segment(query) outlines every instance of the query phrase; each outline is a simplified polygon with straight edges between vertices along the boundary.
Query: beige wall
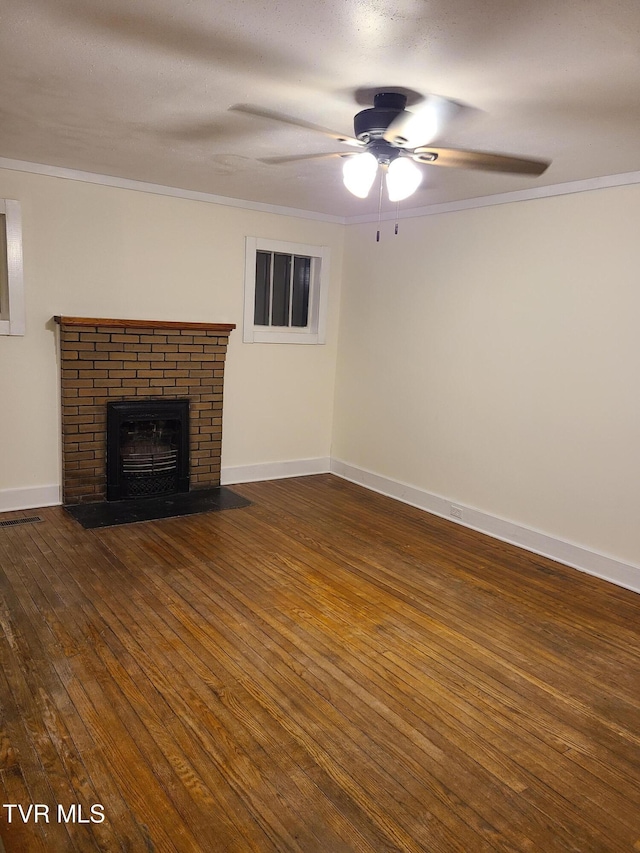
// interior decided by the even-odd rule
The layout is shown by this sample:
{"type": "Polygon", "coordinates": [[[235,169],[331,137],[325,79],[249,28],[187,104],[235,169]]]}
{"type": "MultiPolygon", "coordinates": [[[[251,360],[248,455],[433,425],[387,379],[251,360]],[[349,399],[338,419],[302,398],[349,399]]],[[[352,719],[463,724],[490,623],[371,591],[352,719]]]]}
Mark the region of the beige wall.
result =
{"type": "Polygon", "coordinates": [[[345,249],[333,456],[354,465],[624,561],[640,564],[639,510],[640,506],[640,242],[636,231],[640,217],[640,187],[610,189],[401,221],[398,237],[387,223],[380,245],[375,243],[375,224],[348,226],[345,249]]]}
{"type": "Polygon", "coordinates": [[[59,483],[60,438],[58,373],[53,315],[190,320],[237,323],[238,327],[231,335],[225,382],[223,467],[329,456],[330,449],[343,226],[6,170],[0,172],[0,197],[19,199],[22,207],[27,323],[26,337],[0,337],[0,491],[59,483]],[[329,246],[332,250],[330,312],[326,346],[242,344],[244,237],[248,235],[329,246]]]}

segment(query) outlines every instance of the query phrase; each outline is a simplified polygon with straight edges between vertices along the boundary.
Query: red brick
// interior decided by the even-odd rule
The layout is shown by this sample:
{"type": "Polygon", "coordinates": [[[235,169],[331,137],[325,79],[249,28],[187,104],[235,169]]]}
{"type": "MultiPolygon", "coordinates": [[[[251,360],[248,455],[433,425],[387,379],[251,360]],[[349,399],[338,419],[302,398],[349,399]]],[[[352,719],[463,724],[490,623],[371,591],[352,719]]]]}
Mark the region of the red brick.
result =
{"type": "Polygon", "coordinates": [[[151,351],[154,353],[174,353],[178,351],[178,344],[155,343],[150,346],[151,351]]]}
{"type": "Polygon", "coordinates": [[[147,353],[151,352],[152,348],[151,344],[131,343],[125,343],[123,347],[124,351],[128,352],[130,351],[140,353],[147,353]]]}
{"type": "Polygon", "coordinates": [[[129,388],[148,387],[150,383],[149,379],[145,378],[128,378],[122,380],[122,387],[129,388]]]}
{"type": "Polygon", "coordinates": [[[108,374],[110,378],[119,379],[125,379],[134,378],[138,375],[138,371],[133,369],[125,370],[116,369],[118,370],[110,370],[108,374]]]}
{"type": "Polygon", "coordinates": [[[142,327],[121,328],[105,326],[84,328],[81,333],[62,329],[63,444],[64,500],[68,503],[90,502],[104,499],[106,478],[105,457],[106,404],[108,400],[144,398],[167,399],[186,398],[191,400],[191,419],[190,434],[192,487],[201,488],[219,483],[221,438],[222,384],[227,335],[177,333],[173,330],[151,331],[142,327]]]}
{"type": "Polygon", "coordinates": [[[99,379],[108,377],[108,372],[105,370],[87,369],[83,369],[78,371],[80,378],[84,378],[99,379]]]}
{"type": "Polygon", "coordinates": [[[121,385],[121,382],[119,378],[109,378],[105,379],[95,379],[95,388],[102,388],[117,387],[121,385]]]}
{"type": "Polygon", "coordinates": [[[164,377],[184,378],[192,375],[192,371],[186,368],[182,369],[165,369],[163,372],[164,377]]]}
{"type": "Polygon", "coordinates": [[[202,345],[180,344],[178,348],[180,352],[201,353],[204,351],[204,347],[202,345]]]}
{"type": "MultiPolygon", "coordinates": [[[[122,350],[122,346],[118,343],[107,342],[105,343],[97,343],[95,347],[96,352],[102,353],[103,352],[117,352],[122,350]]],[[[110,336],[104,336],[108,338],[110,336]]]]}
{"type": "Polygon", "coordinates": [[[167,338],[168,343],[175,343],[180,344],[184,343],[189,344],[194,343],[194,339],[193,335],[187,334],[180,334],[176,335],[169,335],[167,338]]]}
{"type": "Polygon", "coordinates": [[[124,368],[124,363],[121,361],[113,360],[107,361],[102,360],[94,362],[94,366],[96,369],[109,371],[124,368]]]}
{"type": "Polygon", "coordinates": [[[98,333],[96,332],[88,333],[82,332],[82,341],[101,342],[108,342],[110,339],[110,335],[105,333],[98,333]]]}

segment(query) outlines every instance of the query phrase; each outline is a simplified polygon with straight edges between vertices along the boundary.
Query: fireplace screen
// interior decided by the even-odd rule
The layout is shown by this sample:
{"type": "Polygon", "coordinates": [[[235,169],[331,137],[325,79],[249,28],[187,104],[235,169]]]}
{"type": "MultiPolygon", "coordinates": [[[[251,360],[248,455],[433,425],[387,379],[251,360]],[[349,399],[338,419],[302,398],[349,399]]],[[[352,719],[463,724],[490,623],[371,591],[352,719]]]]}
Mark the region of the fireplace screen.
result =
{"type": "Polygon", "coordinates": [[[189,404],[187,400],[171,400],[167,401],[137,401],[109,403],[107,409],[107,500],[153,497],[189,490],[189,465],[188,424],[189,404]]]}

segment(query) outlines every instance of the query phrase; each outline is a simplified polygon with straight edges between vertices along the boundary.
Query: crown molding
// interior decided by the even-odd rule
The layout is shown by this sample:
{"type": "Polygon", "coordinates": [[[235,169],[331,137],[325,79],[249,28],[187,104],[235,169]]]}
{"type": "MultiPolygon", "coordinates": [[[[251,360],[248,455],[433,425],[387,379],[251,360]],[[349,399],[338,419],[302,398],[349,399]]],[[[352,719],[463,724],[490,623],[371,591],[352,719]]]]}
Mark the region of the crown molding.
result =
{"type": "MultiPolygon", "coordinates": [[[[0,157],[0,168],[5,169],[130,190],[279,215],[345,225],[376,222],[379,218],[377,212],[355,216],[341,216],[228,197],[112,176],[0,157]]],[[[397,215],[392,211],[382,213],[380,219],[384,221],[422,217],[466,210],[590,191],[639,184],[640,180],[640,171],[635,171],[531,188],[524,190],[465,199],[400,210],[397,215]]]]}
{"type": "MultiPolygon", "coordinates": [[[[418,208],[412,208],[399,211],[397,217],[395,212],[382,213],[380,218],[386,221],[400,219],[414,218],[492,206],[564,195],[622,186],[640,184],[640,170],[621,174],[592,178],[493,195],[435,204],[418,208]]],[[[346,225],[363,223],[378,222],[378,214],[364,214],[366,215],[346,217],[346,225]]]]}
{"type": "Polygon", "coordinates": [[[15,171],[41,175],[86,183],[166,196],[237,208],[298,218],[341,224],[347,223],[345,217],[294,208],[227,197],[196,191],[172,187],[118,177],[11,159],[0,157],[0,168],[15,171]]]}

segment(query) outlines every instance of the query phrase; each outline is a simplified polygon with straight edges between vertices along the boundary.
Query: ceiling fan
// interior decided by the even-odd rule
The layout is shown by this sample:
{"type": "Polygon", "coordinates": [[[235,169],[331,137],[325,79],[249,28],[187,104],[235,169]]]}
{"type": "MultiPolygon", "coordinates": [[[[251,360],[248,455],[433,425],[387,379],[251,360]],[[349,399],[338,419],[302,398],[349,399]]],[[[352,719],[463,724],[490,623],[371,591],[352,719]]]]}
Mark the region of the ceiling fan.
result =
{"type": "Polygon", "coordinates": [[[431,146],[431,141],[441,137],[444,128],[467,107],[456,101],[436,95],[428,95],[423,99],[416,93],[408,92],[413,99],[423,101],[415,111],[406,110],[408,95],[397,91],[380,90],[373,95],[373,106],[357,113],[354,118],[354,137],[346,136],[310,122],[256,106],[244,104],[233,105],[231,110],[319,132],[361,153],[333,152],[260,158],[266,163],[283,163],[329,157],[344,157],[343,180],[348,190],[360,198],[367,198],[380,167],[385,170],[388,195],[391,201],[401,201],[414,193],[422,181],[422,171],[414,164],[485,170],[535,176],[541,175],[550,164],[545,161],[485,152],[431,146]]]}

